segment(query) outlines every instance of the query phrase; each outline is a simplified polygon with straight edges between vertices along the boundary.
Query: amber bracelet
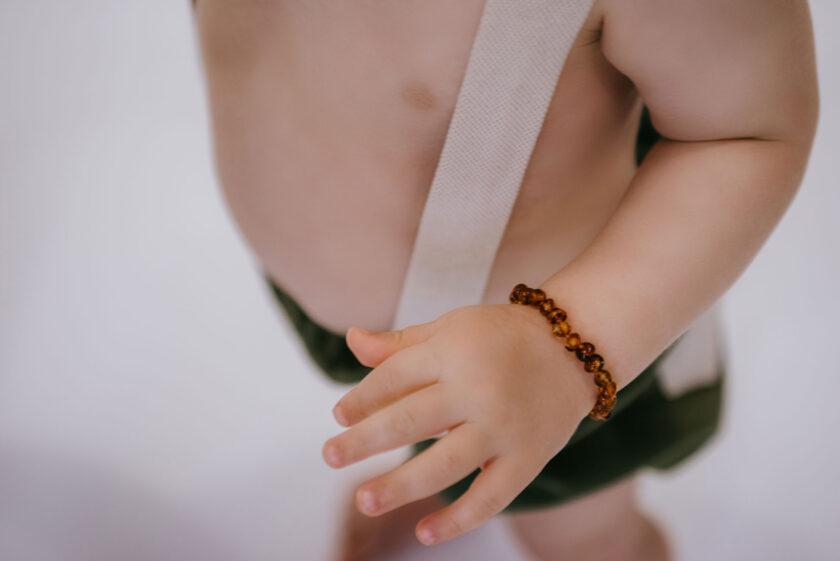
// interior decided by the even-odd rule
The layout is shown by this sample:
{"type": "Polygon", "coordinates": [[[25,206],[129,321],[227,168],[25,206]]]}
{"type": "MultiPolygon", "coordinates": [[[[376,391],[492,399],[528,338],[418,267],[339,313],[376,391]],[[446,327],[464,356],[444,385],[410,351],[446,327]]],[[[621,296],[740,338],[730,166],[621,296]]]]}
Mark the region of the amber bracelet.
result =
{"type": "Polygon", "coordinates": [[[584,363],[584,370],[594,373],[594,381],[599,389],[598,396],[595,404],[589,413],[589,417],[599,420],[607,420],[610,416],[610,412],[617,400],[616,395],[617,388],[609,371],[604,369],[604,360],[602,356],[595,353],[595,346],[589,342],[583,342],[579,334],[571,331],[571,327],[567,320],[567,312],[554,305],[553,299],[547,297],[543,290],[531,288],[521,283],[516,285],[510,294],[510,302],[537,307],[552,326],[552,331],[554,335],[565,340],[565,348],[571,352],[575,352],[578,359],[584,363]]]}

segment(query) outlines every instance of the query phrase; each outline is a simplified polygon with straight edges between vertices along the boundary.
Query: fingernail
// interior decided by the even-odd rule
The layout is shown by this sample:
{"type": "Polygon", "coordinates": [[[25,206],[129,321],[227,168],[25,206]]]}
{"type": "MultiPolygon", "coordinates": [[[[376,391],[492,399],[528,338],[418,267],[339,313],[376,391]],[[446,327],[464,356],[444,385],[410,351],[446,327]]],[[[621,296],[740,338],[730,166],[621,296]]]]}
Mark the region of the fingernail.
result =
{"type": "Polygon", "coordinates": [[[335,444],[331,444],[326,447],[325,455],[328,463],[334,467],[337,467],[341,462],[341,456],[340,452],[338,448],[335,444]]]}
{"type": "Polygon", "coordinates": [[[333,414],[336,420],[340,425],[345,427],[349,426],[349,421],[346,416],[342,408],[337,404],[333,409],[333,414]]]}
{"type": "Polygon", "coordinates": [[[426,545],[432,545],[435,540],[435,536],[433,531],[429,528],[424,528],[419,531],[419,538],[422,543],[426,545]]]}
{"type": "Polygon", "coordinates": [[[360,500],[361,504],[363,510],[368,513],[372,513],[376,511],[379,507],[379,503],[376,498],[372,491],[363,491],[360,496],[360,500]]]}

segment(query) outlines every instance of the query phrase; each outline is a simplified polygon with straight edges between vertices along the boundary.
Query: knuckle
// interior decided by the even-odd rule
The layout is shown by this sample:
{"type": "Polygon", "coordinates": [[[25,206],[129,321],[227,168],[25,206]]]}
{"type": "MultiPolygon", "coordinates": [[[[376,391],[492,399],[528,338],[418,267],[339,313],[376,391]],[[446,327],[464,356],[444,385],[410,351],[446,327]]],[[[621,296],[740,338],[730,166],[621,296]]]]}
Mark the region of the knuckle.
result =
{"type": "Polygon", "coordinates": [[[497,496],[488,494],[474,496],[472,500],[465,504],[464,513],[465,518],[468,522],[469,526],[474,527],[491,518],[501,511],[504,506],[502,502],[497,496]]]}
{"type": "Polygon", "coordinates": [[[392,429],[397,433],[401,435],[408,435],[414,432],[417,426],[417,420],[414,413],[408,407],[399,408],[392,419],[392,429]]]}
{"type": "Polygon", "coordinates": [[[397,391],[398,385],[398,381],[397,377],[399,374],[399,369],[395,368],[388,368],[383,372],[382,381],[382,387],[384,395],[393,395],[397,391]]]}
{"type": "Polygon", "coordinates": [[[446,529],[445,534],[449,537],[453,537],[461,535],[467,532],[470,529],[462,523],[458,518],[457,514],[453,514],[452,516],[447,517],[445,524],[446,529]]]}
{"type": "Polygon", "coordinates": [[[442,449],[435,459],[436,471],[436,476],[442,478],[448,478],[452,473],[458,469],[459,465],[459,456],[454,450],[442,449]]]}

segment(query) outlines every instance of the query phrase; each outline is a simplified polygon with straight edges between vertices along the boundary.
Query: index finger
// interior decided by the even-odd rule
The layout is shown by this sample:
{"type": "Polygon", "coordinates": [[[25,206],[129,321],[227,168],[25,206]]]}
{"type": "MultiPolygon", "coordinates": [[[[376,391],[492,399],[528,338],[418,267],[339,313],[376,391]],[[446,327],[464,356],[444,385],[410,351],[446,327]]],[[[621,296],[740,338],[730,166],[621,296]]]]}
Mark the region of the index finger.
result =
{"type": "Polygon", "coordinates": [[[337,402],[333,409],[334,418],[343,426],[350,426],[366,418],[373,413],[411,393],[438,381],[440,371],[439,358],[434,350],[434,346],[427,343],[420,343],[401,350],[391,355],[371,371],[352,389],[337,402]]]}

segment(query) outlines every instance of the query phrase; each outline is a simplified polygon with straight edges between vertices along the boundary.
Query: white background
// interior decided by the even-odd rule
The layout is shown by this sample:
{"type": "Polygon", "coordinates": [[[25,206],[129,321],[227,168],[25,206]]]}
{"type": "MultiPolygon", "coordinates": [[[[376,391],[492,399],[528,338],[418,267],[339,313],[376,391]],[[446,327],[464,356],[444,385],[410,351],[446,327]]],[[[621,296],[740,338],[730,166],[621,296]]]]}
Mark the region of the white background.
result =
{"type": "MultiPolygon", "coordinates": [[[[328,550],[343,486],[393,455],[337,472],[322,464],[320,445],[341,428],[331,419],[330,408],[348,387],[331,385],[312,365],[260,280],[257,267],[226,213],[213,175],[204,90],[188,1],[4,0],[0,4],[0,557],[4,560],[323,559],[328,550]]],[[[837,408],[840,239],[837,158],[840,151],[840,47],[835,30],[840,10],[836,2],[812,1],[823,98],[820,128],[808,171],[796,199],[765,246],[723,300],[731,359],[724,428],[715,442],[674,474],[648,474],[643,489],[644,506],[669,530],[681,559],[831,560],[840,558],[835,531],[840,518],[840,451],[837,408]]],[[[488,524],[456,545],[438,546],[436,558],[511,559],[496,525],[488,524]]]]}

